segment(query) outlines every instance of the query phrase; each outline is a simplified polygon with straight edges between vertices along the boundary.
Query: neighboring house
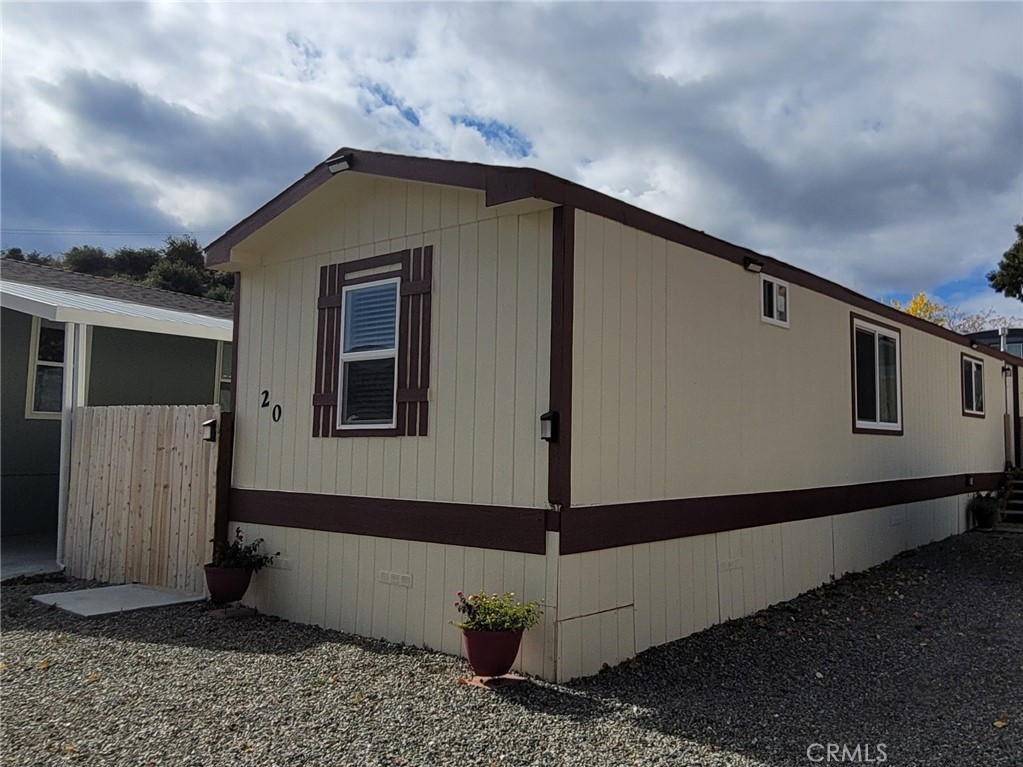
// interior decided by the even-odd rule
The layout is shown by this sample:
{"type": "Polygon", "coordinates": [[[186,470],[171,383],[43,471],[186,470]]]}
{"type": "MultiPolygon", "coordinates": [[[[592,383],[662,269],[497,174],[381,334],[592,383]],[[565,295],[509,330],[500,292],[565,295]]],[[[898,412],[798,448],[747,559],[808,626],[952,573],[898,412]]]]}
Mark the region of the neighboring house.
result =
{"type": "Polygon", "coordinates": [[[1003,440],[1003,416],[1018,417],[1018,360],[821,278],[540,171],[341,150],[207,247],[209,265],[239,273],[234,464],[229,519],[283,554],[275,567],[260,574],[249,594],[261,610],[293,619],[458,654],[454,591],[510,592],[545,601],[544,622],[526,635],[520,660],[523,670],[557,680],[594,673],[646,649],[789,598],[847,571],[865,569],[905,549],[965,530],[965,500],[978,489],[992,487],[1019,447],[1003,440]]]}
{"type": "Polygon", "coordinates": [[[0,326],[2,330],[2,421],[0,528],[3,536],[46,535],[56,537],[61,490],[62,463],[70,446],[70,415],[72,406],[92,405],[228,403],[231,367],[232,308],[230,304],[4,258],[0,263],[0,326]]]}
{"type": "MultiPolygon", "coordinates": [[[[1009,353],[1018,357],[1023,357],[1023,328],[1006,328],[1004,334],[1006,338],[1005,350],[1009,353]]],[[[969,338],[992,348],[1000,349],[1002,334],[998,329],[974,332],[967,334],[969,338]]]]}

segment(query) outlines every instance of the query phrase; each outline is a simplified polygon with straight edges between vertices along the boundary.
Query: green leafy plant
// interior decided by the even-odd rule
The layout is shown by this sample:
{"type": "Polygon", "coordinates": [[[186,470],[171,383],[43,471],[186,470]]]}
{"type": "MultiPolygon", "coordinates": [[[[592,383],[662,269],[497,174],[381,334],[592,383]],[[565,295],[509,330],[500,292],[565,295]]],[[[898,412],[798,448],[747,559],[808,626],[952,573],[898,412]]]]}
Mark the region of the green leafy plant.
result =
{"type": "Polygon", "coordinates": [[[470,631],[504,631],[529,629],[538,623],[542,614],[539,602],[522,602],[516,599],[515,594],[510,592],[502,595],[494,594],[489,595],[484,591],[466,596],[461,590],[457,595],[458,599],[455,603],[458,612],[465,616],[463,621],[453,624],[460,629],[470,631]]]}
{"type": "Polygon", "coordinates": [[[216,539],[209,540],[213,545],[213,556],[211,564],[215,567],[247,569],[257,572],[261,569],[272,564],[275,557],[280,555],[280,551],[273,554],[259,553],[259,549],[266,541],[262,538],[257,539],[251,543],[245,544],[243,530],[239,527],[235,531],[235,536],[230,542],[216,539]]]}

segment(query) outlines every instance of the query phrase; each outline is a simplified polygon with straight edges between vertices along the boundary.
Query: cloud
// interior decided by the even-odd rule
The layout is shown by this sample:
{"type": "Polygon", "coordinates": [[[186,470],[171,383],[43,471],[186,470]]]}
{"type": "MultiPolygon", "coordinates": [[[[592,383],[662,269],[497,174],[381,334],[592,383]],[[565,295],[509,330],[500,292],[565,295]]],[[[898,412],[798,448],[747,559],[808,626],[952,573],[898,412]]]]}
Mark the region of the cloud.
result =
{"type": "Polygon", "coordinates": [[[28,151],[13,149],[5,143],[0,148],[0,166],[3,172],[3,183],[0,187],[0,198],[5,230],[15,230],[3,236],[3,247],[21,246],[27,250],[38,249],[44,252],[61,252],[72,245],[86,243],[115,248],[133,237],[125,232],[142,232],[139,236],[148,241],[159,240],[163,232],[181,232],[180,223],[159,211],[155,204],[159,190],[120,176],[85,171],[64,165],[53,151],[45,150],[28,151]],[[54,233],[30,236],[23,230],[41,230],[54,233]],[[116,234],[89,235],[85,232],[120,232],[116,234]],[[54,230],[72,232],[63,236],[54,230]]]}
{"type": "MultiPolygon", "coordinates": [[[[4,140],[10,152],[48,152],[69,173],[122,179],[154,217],[183,225],[225,229],[342,145],[484,162],[530,165],[570,178],[694,227],[781,258],[874,296],[938,289],[956,281],[960,290],[984,296],[983,274],[995,265],[1023,211],[1023,8],[1013,4],[621,4],[601,3],[416,5],[380,4],[188,4],[5,6],[3,40],[4,140]]],[[[5,205],[19,206],[16,190],[5,193],[5,205]]]]}

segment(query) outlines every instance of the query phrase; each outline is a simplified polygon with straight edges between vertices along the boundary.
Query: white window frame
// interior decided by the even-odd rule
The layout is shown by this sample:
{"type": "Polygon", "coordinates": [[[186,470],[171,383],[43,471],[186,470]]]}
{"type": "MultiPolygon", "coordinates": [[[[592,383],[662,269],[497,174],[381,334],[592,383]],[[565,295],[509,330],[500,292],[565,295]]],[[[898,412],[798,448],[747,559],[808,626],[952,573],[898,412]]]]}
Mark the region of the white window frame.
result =
{"type": "Polygon", "coordinates": [[[342,299],[340,308],[341,318],[339,335],[337,428],[341,430],[366,430],[371,429],[380,430],[395,429],[397,425],[397,398],[400,336],[399,338],[401,306],[401,277],[384,279],[342,287],[342,299]],[[394,346],[392,350],[377,350],[362,352],[344,353],[346,304],[348,293],[385,284],[393,284],[397,286],[396,292],[394,346]],[[394,358],[394,378],[392,384],[392,419],[389,423],[371,424],[367,423],[347,424],[343,423],[345,388],[344,363],[352,361],[386,359],[394,358]]]}
{"type": "MultiPolygon", "coordinates": [[[[41,411],[35,410],[35,400],[36,378],[38,367],[60,367],[67,376],[66,362],[57,363],[39,360],[39,347],[42,322],[41,318],[37,316],[32,316],[32,323],[27,376],[25,419],[47,419],[54,420],[62,418],[63,398],[63,387],[61,408],[55,411],[41,411]]],[[[54,322],[54,324],[62,325],[65,335],[65,351],[67,347],[67,324],[54,322]]]]}
{"type": "Polygon", "coordinates": [[[853,347],[853,374],[852,378],[853,394],[854,422],[858,430],[900,433],[903,431],[903,390],[901,358],[901,334],[890,328],[854,317],[853,322],[853,336],[851,340],[853,347]],[[864,330],[874,334],[875,386],[875,421],[864,421],[859,418],[858,405],[858,380],[857,373],[856,330],[864,330]],[[879,339],[882,335],[895,343],[896,399],[897,418],[895,422],[881,422],[880,417],[881,399],[879,339]]]}
{"type": "Polygon", "coordinates": [[[984,388],[984,365],[983,360],[965,355],[961,355],[960,378],[960,383],[962,390],[962,403],[964,415],[985,417],[986,395],[984,388]],[[966,401],[966,392],[963,380],[964,369],[968,364],[970,367],[971,377],[974,383],[974,393],[973,402],[969,403],[974,407],[968,407],[966,401]],[[976,383],[976,371],[978,368],[980,372],[981,394],[981,407],[977,410],[976,383]]]}
{"type": "MultiPolygon", "coordinates": [[[[218,405],[221,401],[221,396],[225,383],[230,390],[231,380],[232,376],[224,376],[224,351],[226,344],[231,342],[217,341],[215,381],[213,396],[213,403],[218,405]]],[[[234,404],[232,401],[230,409],[234,410],[234,404]]]]}
{"type": "Polygon", "coordinates": [[[790,327],[791,307],[791,288],[788,282],[780,280],[774,277],[761,272],[759,296],[760,306],[760,318],[762,322],[786,328],[790,327]],[[767,307],[764,299],[765,283],[772,285],[773,303],[775,316],[768,316],[767,307]],[[779,287],[783,287],[785,292],[785,320],[777,319],[778,295],[779,287]]]}

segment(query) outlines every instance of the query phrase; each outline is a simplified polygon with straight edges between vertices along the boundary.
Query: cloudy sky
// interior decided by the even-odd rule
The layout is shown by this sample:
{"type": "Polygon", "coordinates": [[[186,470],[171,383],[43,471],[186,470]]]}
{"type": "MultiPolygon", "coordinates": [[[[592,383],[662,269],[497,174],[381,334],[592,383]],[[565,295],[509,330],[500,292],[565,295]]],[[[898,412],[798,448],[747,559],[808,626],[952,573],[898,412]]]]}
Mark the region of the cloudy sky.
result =
{"type": "Polygon", "coordinates": [[[1023,218],[1023,3],[976,3],[528,4],[4,3],[2,7],[2,144],[0,150],[2,245],[56,254],[74,244],[157,246],[167,233],[191,232],[206,244],[341,146],[536,167],[590,186],[676,220],[816,272],[879,299],[924,290],[965,308],[1023,315],[1023,307],[992,292],[983,277],[1015,239],[1013,228],[1023,218]]]}

